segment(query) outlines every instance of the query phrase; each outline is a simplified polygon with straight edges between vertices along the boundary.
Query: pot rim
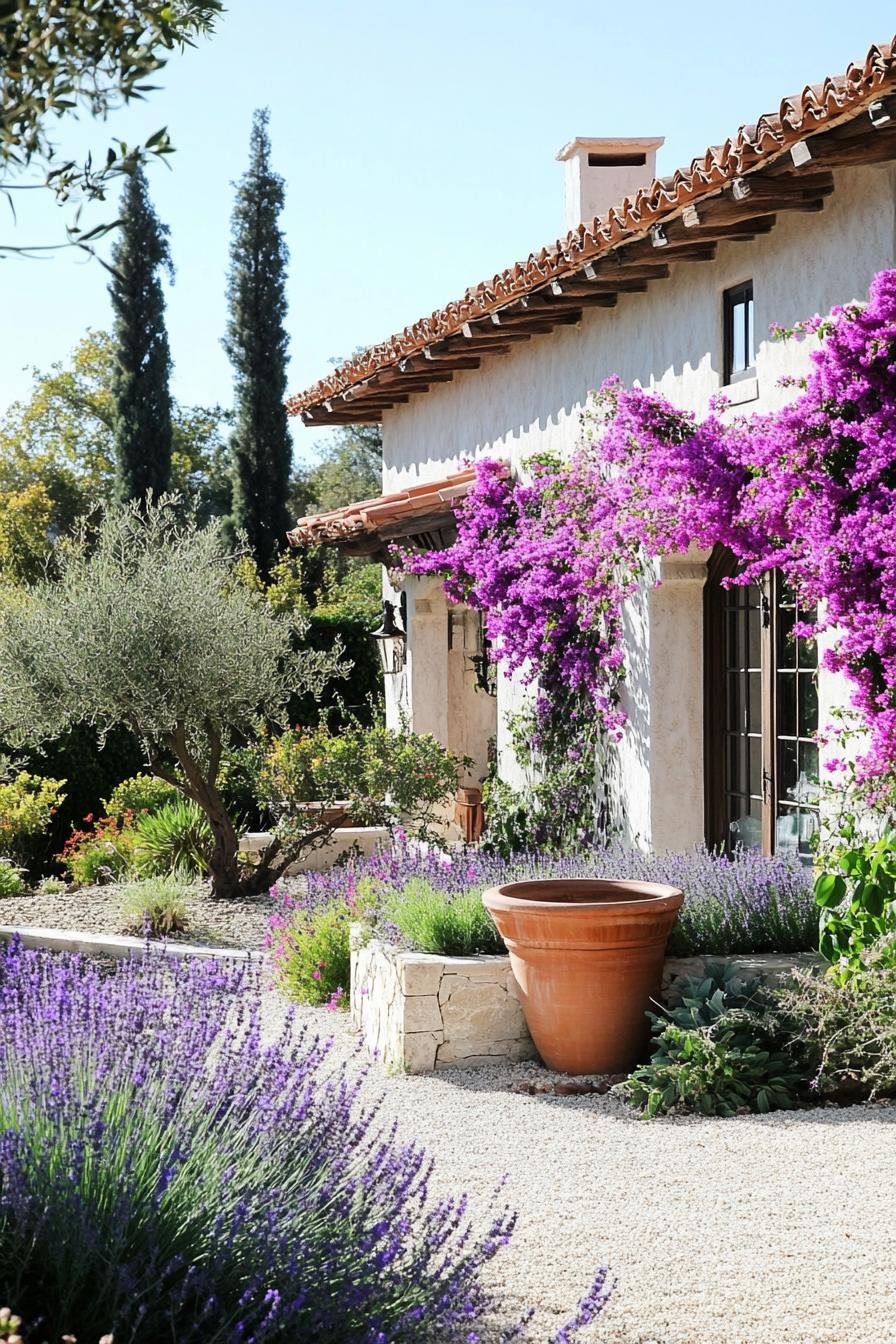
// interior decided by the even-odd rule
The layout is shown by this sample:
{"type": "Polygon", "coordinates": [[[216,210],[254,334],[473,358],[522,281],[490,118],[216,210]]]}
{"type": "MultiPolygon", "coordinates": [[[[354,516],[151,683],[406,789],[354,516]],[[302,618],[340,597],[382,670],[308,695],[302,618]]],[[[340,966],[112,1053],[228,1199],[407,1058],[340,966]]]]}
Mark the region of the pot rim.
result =
{"type": "Polygon", "coordinates": [[[482,899],[487,908],[507,912],[548,912],[571,915],[576,912],[604,912],[608,914],[635,913],[648,913],[680,908],[685,898],[682,890],[668,884],[596,878],[533,878],[492,886],[483,891],[482,899]],[[562,901],[525,897],[516,893],[522,889],[545,888],[568,888],[575,885],[591,887],[618,892],[621,898],[617,900],[601,898],[593,900],[562,901]]]}

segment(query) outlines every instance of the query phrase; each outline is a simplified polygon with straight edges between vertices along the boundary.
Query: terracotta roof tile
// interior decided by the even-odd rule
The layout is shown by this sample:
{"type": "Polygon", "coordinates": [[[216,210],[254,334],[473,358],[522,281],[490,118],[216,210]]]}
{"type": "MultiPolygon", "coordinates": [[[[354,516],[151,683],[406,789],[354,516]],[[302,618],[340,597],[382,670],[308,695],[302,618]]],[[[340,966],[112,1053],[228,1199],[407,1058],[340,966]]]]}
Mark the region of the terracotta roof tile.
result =
{"type": "Polygon", "coordinates": [[[610,210],[480,284],[467,290],[463,297],[353,357],[326,378],[286,401],[289,414],[297,414],[323,403],[437,341],[458,333],[466,322],[484,316],[553,279],[567,275],[587,262],[644,235],[649,226],[746,172],[781,155],[790,145],[828,124],[853,114],[896,78],[896,34],[890,43],[871,46],[862,62],[782,100],[777,112],[764,114],[754,123],[746,124],[721,145],[710,147],[688,167],[657,179],[610,210]]]}
{"type": "Polygon", "coordinates": [[[460,472],[399,491],[326,512],[301,518],[288,536],[290,543],[296,545],[334,544],[367,535],[374,536],[382,529],[410,524],[416,519],[430,518],[443,514],[446,520],[453,516],[453,501],[466,495],[472,487],[475,477],[475,468],[469,467],[460,472]]]}

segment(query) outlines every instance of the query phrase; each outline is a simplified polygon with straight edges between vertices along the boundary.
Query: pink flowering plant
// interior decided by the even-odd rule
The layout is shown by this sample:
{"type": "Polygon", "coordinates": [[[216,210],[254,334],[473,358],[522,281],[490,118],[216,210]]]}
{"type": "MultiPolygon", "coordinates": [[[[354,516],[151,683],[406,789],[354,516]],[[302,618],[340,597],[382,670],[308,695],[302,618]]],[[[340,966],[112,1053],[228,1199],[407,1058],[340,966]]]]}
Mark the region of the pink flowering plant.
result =
{"type": "Polygon", "coordinates": [[[500,662],[538,684],[538,710],[544,724],[586,712],[609,738],[620,736],[625,720],[619,689],[624,673],[622,608],[665,554],[725,544],[741,563],[737,583],[748,583],[777,568],[817,620],[794,631],[804,637],[832,634],[822,665],[848,676],[864,739],[858,771],[887,789],[896,761],[896,459],[896,270],[875,277],[867,304],[834,309],[828,319],[812,319],[799,334],[821,337],[799,397],[778,411],[751,417],[726,417],[719,405],[702,421],[651,392],[606,382],[585,415],[583,441],[570,463],[530,463],[530,480],[508,481],[495,461],[479,461],[475,488],[458,507],[458,538],[446,551],[402,558],[412,573],[444,573],[448,596],[483,609],[488,637],[500,662]]]}

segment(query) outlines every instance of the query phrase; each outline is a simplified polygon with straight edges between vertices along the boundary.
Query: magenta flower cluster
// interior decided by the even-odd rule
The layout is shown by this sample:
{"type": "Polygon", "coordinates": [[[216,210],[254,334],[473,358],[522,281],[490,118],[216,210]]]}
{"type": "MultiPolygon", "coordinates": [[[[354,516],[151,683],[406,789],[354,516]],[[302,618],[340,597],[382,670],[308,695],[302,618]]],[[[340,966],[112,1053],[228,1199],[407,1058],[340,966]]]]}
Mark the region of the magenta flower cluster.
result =
{"type": "Polygon", "coordinates": [[[478,462],[476,488],[458,507],[458,538],[453,548],[407,561],[413,572],[445,572],[448,595],[484,609],[488,634],[499,658],[551,692],[552,680],[565,692],[586,692],[601,726],[618,735],[624,721],[618,694],[624,664],[620,610],[660,555],[724,543],[742,563],[741,583],[779,568],[807,608],[818,608],[817,622],[804,635],[832,632],[823,665],[847,674],[853,685],[852,702],[868,733],[860,768],[865,777],[890,775],[896,763],[896,270],[875,277],[867,304],[835,309],[828,319],[811,323],[822,339],[801,394],[776,413],[732,419],[718,406],[702,422],[653,393],[611,382],[602,387],[586,420],[586,438],[569,465],[535,465],[531,483],[506,481],[493,461],[478,462]]]}

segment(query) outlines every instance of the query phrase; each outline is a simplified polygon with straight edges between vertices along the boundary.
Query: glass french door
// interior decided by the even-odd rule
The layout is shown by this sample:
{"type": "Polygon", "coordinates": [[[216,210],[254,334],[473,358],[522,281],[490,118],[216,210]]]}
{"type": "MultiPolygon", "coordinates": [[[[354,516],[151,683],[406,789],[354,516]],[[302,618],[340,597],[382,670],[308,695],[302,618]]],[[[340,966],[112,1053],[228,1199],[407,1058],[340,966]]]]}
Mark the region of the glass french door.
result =
{"type": "Polygon", "coordinates": [[[739,846],[768,853],[794,851],[805,861],[811,861],[813,839],[818,829],[819,764],[816,736],[818,728],[817,651],[815,641],[792,636],[794,624],[813,615],[801,609],[779,573],[771,573],[759,584],[724,587],[721,581],[735,572],[734,557],[718,547],[710,561],[705,601],[706,693],[705,718],[707,843],[730,852],[739,846]]]}

